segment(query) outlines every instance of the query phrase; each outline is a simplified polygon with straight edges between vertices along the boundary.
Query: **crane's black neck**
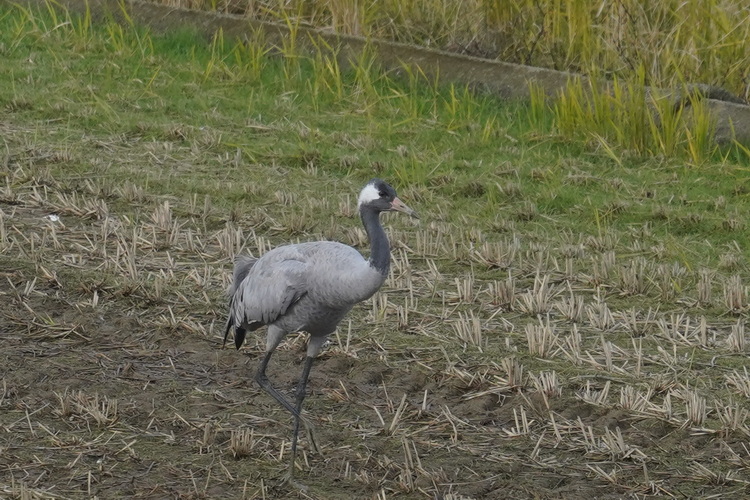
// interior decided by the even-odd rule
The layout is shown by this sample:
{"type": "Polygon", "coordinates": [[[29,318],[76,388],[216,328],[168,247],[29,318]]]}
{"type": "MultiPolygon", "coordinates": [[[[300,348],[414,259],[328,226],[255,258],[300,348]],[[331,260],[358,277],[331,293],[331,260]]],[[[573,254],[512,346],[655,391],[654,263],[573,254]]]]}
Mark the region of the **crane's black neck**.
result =
{"type": "Polygon", "coordinates": [[[390,246],[385,232],[380,222],[379,215],[379,211],[371,207],[364,205],[360,207],[360,215],[369,239],[371,248],[371,254],[369,260],[370,265],[379,271],[382,275],[387,276],[390,263],[390,246]]]}

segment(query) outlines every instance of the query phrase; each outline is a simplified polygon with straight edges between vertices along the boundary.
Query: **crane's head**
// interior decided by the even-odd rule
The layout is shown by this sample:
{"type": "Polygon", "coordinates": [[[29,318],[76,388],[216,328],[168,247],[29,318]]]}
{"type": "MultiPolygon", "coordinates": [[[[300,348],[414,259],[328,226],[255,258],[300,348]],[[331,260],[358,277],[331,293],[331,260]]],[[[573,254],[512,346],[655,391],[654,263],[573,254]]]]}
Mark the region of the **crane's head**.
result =
{"type": "Polygon", "coordinates": [[[372,208],[379,212],[386,211],[397,211],[405,213],[413,217],[418,218],[418,214],[399,199],[394,188],[384,181],[376,178],[371,180],[362,190],[359,195],[358,206],[361,210],[364,207],[372,208]]]}

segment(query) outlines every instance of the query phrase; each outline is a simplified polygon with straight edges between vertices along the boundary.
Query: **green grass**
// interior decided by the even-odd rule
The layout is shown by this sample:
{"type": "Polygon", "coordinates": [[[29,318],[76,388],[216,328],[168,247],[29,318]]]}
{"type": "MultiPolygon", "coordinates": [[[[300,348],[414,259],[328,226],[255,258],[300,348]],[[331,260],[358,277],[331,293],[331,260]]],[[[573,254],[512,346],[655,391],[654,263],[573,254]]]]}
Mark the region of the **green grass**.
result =
{"type": "MultiPolygon", "coordinates": [[[[636,127],[644,109],[582,96],[568,107],[502,101],[410,74],[400,80],[383,73],[366,52],[349,71],[338,68],[330,46],[305,56],[289,44],[274,58],[252,36],[242,45],[219,35],[209,42],[186,30],[157,36],[137,27],[73,18],[56,8],[38,12],[4,4],[0,13],[0,104],[4,142],[0,175],[0,306],[10,339],[4,372],[0,402],[6,465],[14,473],[13,495],[56,488],[69,496],[114,495],[120,471],[138,471],[136,485],[122,495],[245,496],[289,496],[285,490],[266,491],[283,467],[284,445],[286,419],[245,381],[257,362],[220,350],[226,287],[234,254],[299,240],[329,238],[361,246],[365,243],[353,206],[360,185],[375,175],[389,180],[422,218],[420,224],[388,216],[394,251],[393,272],[381,295],[352,312],[352,339],[346,322],[312,373],[317,384],[305,407],[324,434],[325,456],[309,455],[302,472],[314,498],[420,498],[451,494],[482,498],[501,490],[519,497],[581,495],[560,490],[560,476],[591,493],[732,495],[750,479],[744,449],[747,433],[746,350],[729,342],[747,311],[749,196],[747,151],[713,149],[705,122],[666,136],[636,127]],[[230,437],[241,427],[255,430],[253,448],[236,461],[230,437]],[[605,124],[598,136],[565,126],[576,105],[585,119],[605,124]],[[118,420],[95,413],[103,397],[120,400],[118,420]],[[706,399],[706,418],[690,414],[698,396],[706,399]],[[626,129],[644,135],[635,143],[618,133],[626,129]],[[44,218],[52,212],[63,218],[60,227],[44,218]],[[725,451],[718,461],[708,439],[725,451]],[[623,447],[616,442],[617,427],[625,434],[623,447]]],[[[298,339],[283,345],[273,375],[292,383],[298,339]]],[[[249,350],[255,354],[264,342],[254,337],[249,350]]]]}
{"type": "MultiPolygon", "coordinates": [[[[92,29],[85,18],[66,24],[55,18],[48,20],[26,13],[24,22],[9,14],[2,20],[9,35],[4,51],[10,58],[0,95],[3,105],[18,117],[36,122],[63,121],[58,148],[76,150],[70,141],[84,132],[105,141],[137,141],[199,144],[218,158],[238,158],[260,171],[280,165],[289,170],[312,169],[322,177],[356,179],[356,183],[377,174],[420,193],[451,221],[469,206],[473,224],[486,231],[497,217],[511,219],[519,204],[496,193],[498,184],[518,182],[523,202],[535,203],[541,214],[556,217],[556,229],[595,236],[601,229],[596,215],[610,202],[622,206],[605,220],[611,230],[622,231],[636,223],[648,225],[653,245],[678,233],[677,246],[691,251],[704,266],[718,262],[714,248],[737,241],[743,249],[748,239],[744,231],[723,229],[723,222],[732,214],[746,210],[746,162],[741,151],[719,155],[709,143],[702,143],[698,168],[689,156],[688,130],[681,130],[682,149],[657,138],[670,134],[651,134],[642,122],[648,122],[638,92],[631,102],[585,100],[582,94],[563,100],[551,110],[531,103],[533,120],[528,106],[476,95],[456,87],[438,87],[414,75],[408,83],[394,80],[380,72],[366,56],[346,75],[336,68],[327,48],[315,57],[269,58],[256,44],[235,44],[218,36],[208,47],[187,31],[156,37],[141,30],[110,24],[92,29]],[[600,136],[573,126],[581,120],[606,122],[612,129],[600,136]],[[721,195],[728,205],[717,209],[712,202],[721,195]],[[621,130],[640,128],[640,140],[621,130]],[[694,241],[710,242],[703,249],[695,248],[694,241]],[[700,222],[689,222],[691,213],[700,214],[700,222]],[[576,108],[582,116],[571,120],[576,108]]],[[[220,205],[244,197],[247,169],[222,161],[218,180],[212,158],[199,158],[196,165],[179,160],[142,173],[139,166],[113,164],[98,168],[106,182],[142,175],[159,182],[161,193],[196,192],[209,195],[220,205]]],[[[85,161],[64,166],[86,173],[85,161]]]]}
{"type": "MultiPolygon", "coordinates": [[[[703,265],[715,264],[718,257],[713,249],[737,241],[743,249],[748,238],[742,230],[725,230],[722,224],[732,211],[744,211],[747,160],[735,164],[730,153],[724,162],[708,143],[696,169],[688,152],[687,130],[680,131],[682,149],[657,138],[670,134],[650,133],[640,93],[617,106],[618,98],[597,102],[575,93],[529,122],[529,107],[473,94],[454,86],[439,87],[416,76],[406,83],[384,76],[366,56],[346,75],[332,65],[334,60],[326,48],[316,57],[268,58],[256,44],[235,44],[219,36],[207,47],[188,31],[155,37],[146,32],[109,23],[95,37],[85,18],[52,30],[60,19],[43,20],[35,16],[24,25],[8,14],[4,21],[10,33],[18,33],[6,42],[6,53],[11,56],[0,96],[5,107],[26,120],[62,120],[67,124],[61,133],[69,139],[85,132],[108,141],[197,142],[218,157],[238,158],[260,170],[277,165],[293,170],[312,168],[322,177],[356,179],[357,184],[373,174],[389,178],[400,186],[419,191],[451,221],[470,206],[472,223],[486,231],[494,218],[509,218],[521,208],[493,192],[511,176],[520,185],[523,201],[535,204],[542,215],[557,217],[555,228],[593,236],[601,229],[595,216],[610,202],[622,207],[605,218],[611,230],[622,231],[636,223],[649,225],[653,245],[678,233],[677,246],[692,251],[703,265]],[[575,127],[576,122],[600,120],[605,128],[601,136],[575,127]],[[717,209],[712,203],[719,195],[728,200],[728,207],[717,209]],[[624,129],[640,129],[640,140],[624,129]],[[694,241],[710,242],[703,249],[695,248],[694,241]],[[700,222],[689,222],[691,213],[700,214],[700,222]],[[59,49],[78,56],[61,58],[59,49]],[[31,65],[20,57],[29,53],[31,65]],[[612,188],[610,178],[617,178],[618,185],[612,188]]],[[[180,160],[152,171],[138,172],[139,166],[106,165],[105,182],[142,174],[160,184],[160,194],[183,192],[211,195],[215,203],[243,199],[246,170],[226,161],[217,180],[213,160],[201,158],[191,166],[180,160]]],[[[87,172],[85,164],[74,162],[79,174],[87,172]]],[[[73,149],[63,136],[59,148],[73,149]]]]}
{"type": "MultiPolygon", "coordinates": [[[[181,5],[192,8],[228,11],[270,21],[281,22],[292,28],[302,25],[427,46],[583,74],[590,78],[593,84],[573,81],[552,105],[555,110],[553,129],[569,138],[588,140],[617,157],[611,145],[648,155],[682,156],[697,164],[716,154],[748,155],[741,145],[720,153],[714,143],[714,124],[701,98],[706,97],[748,101],[747,69],[750,65],[748,7],[724,0],[678,2],[674,1],[647,5],[637,0],[590,6],[574,2],[514,0],[506,3],[492,0],[395,2],[265,1],[247,5],[230,2],[207,2],[192,0],[181,5]],[[675,105],[681,94],[684,106],[675,105]]],[[[285,51],[295,46],[293,35],[285,51]]]]}

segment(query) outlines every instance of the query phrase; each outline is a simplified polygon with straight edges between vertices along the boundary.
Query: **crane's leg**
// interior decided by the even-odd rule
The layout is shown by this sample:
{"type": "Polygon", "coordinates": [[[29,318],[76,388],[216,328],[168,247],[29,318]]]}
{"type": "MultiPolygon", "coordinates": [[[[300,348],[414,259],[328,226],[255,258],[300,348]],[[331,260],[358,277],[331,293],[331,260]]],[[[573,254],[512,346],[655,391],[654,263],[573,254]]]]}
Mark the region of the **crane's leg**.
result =
{"type": "MultiPolygon", "coordinates": [[[[306,386],[314,359],[315,357],[307,356],[304,364],[303,371],[296,390],[296,414],[294,414],[294,425],[291,448],[291,462],[288,476],[289,478],[293,477],[296,457],[297,444],[299,429],[302,404],[306,394],[306,386]]],[[[313,447],[317,448],[314,439],[310,439],[313,447]]],[[[309,434],[307,438],[311,438],[309,434]]]]}
{"type": "MultiPolygon", "coordinates": [[[[308,357],[303,368],[303,373],[298,385],[296,395],[296,405],[292,405],[290,401],[275,388],[271,384],[266,374],[267,367],[274,351],[287,333],[271,325],[268,331],[266,352],[258,368],[255,379],[261,388],[275,399],[294,416],[294,430],[292,444],[292,464],[285,480],[291,480],[291,470],[293,470],[300,422],[304,425],[309,442],[315,452],[319,452],[314,433],[314,427],[301,413],[307,381],[315,355],[308,357]]],[[[316,355],[320,344],[317,340],[313,343],[316,355]]]]}
{"type": "Polygon", "coordinates": [[[283,339],[287,334],[287,332],[272,324],[268,328],[266,343],[266,352],[259,366],[255,379],[262,389],[274,398],[285,408],[296,417],[300,416],[299,411],[275,388],[271,384],[266,374],[266,369],[273,353],[283,339]]]}
{"type": "Polygon", "coordinates": [[[255,379],[262,389],[274,398],[291,413],[296,417],[300,416],[299,411],[279,392],[271,384],[265,372],[269,361],[274,351],[267,351],[257,371],[255,379]]]}

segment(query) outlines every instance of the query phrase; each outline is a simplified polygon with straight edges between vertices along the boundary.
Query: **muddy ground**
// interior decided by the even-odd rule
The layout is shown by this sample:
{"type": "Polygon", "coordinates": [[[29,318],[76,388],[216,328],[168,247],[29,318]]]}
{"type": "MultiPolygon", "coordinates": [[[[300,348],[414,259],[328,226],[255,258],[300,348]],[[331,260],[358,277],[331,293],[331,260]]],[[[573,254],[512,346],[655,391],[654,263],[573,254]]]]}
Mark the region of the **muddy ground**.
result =
{"type": "MultiPolygon", "coordinates": [[[[321,454],[313,453],[303,435],[296,476],[306,490],[280,483],[288,462],[291,417],[251,380],[262,351],[263,335],[255,335],[241,352],[221,345],[224,305],[221,293],[230,272],[229,259],[207,257],[206,253],[152,248],[130,262],[144,276],[158,258],[175,260],[163,289],[151,282],[123,278],[85,250],[86,234],[93,243],[116,213],[77,215],[53,203],[56,186],[50,183],[43,200],[27,188],[1,203],[5,236],[0,261],[0,385],[0,466],[4,471],[2,498],[19,498],[633,498],[694,495],[736,498],[743,491],[747,452],[740,437],[701,434],[609,405],[590,404],[567,388],[561,397],[545,399],[537,391],[487,385],[488,373],[503,373],[496,365],[466,366],[459,351],[453,355],[427,337],[405,349],[389,343],[390,322],[374,322],[365,304],[352,313],[352,339],[347,347],[343,337],[334,338],[314,366],[304,410],[316,427],[321,454]],[[715,463],[719,459],[738,470],[738,476],[715,476],[690,463],[715,463]],[[628,446],[618,451],[605,445],[605,437],[619,434],[628,446]],[[199,278],[192,275],[197,268],[212,269],[199,278]],[[52,212],[63,213],[58,223],[47,216],[52,212]]],[[[301,368],[305,338],[299,335],[281,346],[268,371],[276,386],[291,395],[301,368]]],[[[611,375],[572,377],[569,385],[603,387],[611,375]]],[[[100,243],[115,254],[113,236],[100,243]]],[[[413,320],[429,328],[429,321],[413,320]]]]}

